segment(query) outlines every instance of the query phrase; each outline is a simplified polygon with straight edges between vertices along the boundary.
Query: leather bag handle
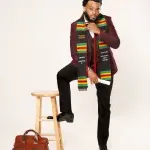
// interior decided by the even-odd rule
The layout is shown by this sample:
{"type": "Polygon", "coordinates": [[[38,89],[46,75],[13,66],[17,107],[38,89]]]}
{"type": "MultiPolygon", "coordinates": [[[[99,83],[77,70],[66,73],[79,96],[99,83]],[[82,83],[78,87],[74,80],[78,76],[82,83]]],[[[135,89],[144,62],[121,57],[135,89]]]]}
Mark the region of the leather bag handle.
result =
{"type": "Polygon", "coordinates": [[[34,132],[37,137],[37,140],[35,137],[34,139],[37,143],[38,141],[38,140],[41,136],[35,131],[32,129],[28,129],[30,130],[25,131],[22,138],[23,138],[23,141],[25,141],[25,136],[30,132],[34,132]]]}

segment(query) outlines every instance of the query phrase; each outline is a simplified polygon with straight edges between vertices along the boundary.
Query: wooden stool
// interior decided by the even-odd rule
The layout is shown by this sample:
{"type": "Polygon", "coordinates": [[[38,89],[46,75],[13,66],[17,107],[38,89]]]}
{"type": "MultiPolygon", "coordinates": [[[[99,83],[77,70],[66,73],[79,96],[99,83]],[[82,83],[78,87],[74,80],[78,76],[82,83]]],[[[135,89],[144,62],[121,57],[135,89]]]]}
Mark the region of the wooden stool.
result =
{"type": "Polygon", "coordinates": [[[59,92],[57,91],[53,91],[51,92],[35,92],[31,93],[32,96],[36,96],[36,118],[35,131],[39,133],[42,136],[55,136],[55,140],[48,140],[51,141],[56,141],[56,144],[57,150],[64,150],[63,146],[61,130],[60,124],[57,120],[58,111],[57,106],[56,96],[59,96],[59,92]],[[44,121],[51,121],[50,119],[47,119],[47,117],[43,117],[42,114],[42,98],[44,97],[49,97],[51,99],[52,109],[52,113],[53,119],[51,120],[53,120],[55,133],[54,135],[50,134],[42,134],[41,131],[41,122],[44,121]]]}

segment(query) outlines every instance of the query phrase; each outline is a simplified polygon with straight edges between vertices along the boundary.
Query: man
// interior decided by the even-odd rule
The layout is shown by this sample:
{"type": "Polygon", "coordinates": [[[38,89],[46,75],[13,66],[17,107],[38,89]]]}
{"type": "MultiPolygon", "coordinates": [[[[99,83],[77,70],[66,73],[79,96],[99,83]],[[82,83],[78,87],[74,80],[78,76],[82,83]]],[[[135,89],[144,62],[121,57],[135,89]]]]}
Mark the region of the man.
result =
{"type": "MultiPolygon", "coordinates": [[[[57,80],[60,97],[60,113],[57,117],[58,121],[62,121],[73,122],[74,116],[71,106],[71,97],[70,82],[74,80],[78,80],[78,87],[80,91],[87,90],[88,86],[87,82],[87,78],[90,78],[91,84],[95,84],[97,90],[98,106],[98,124],[97,133],[98,143],[101,150],[107,150],[107,142],[109,134],[110,109],[110,98],[113,82],[113,76],[117,71],[117,67],[112,53],[111,48],[116,49],[120,46],[120,40],[111,19],[111,17],[103,15],[99,12],[100,7],[101,9],[102,1],[100,0],[83,0],[83,13],[81,17],[76,21],[71,24],[70,46],[72,59],[71,63],[66,66],[58,72],[57,76],[57,80]],[[103,81],[105,81],[111,85],[107,84],[98,82],[99,77],[103,81]]],[[[52,118],[51,116],[48,116],[48,120],[52,118]]]]}

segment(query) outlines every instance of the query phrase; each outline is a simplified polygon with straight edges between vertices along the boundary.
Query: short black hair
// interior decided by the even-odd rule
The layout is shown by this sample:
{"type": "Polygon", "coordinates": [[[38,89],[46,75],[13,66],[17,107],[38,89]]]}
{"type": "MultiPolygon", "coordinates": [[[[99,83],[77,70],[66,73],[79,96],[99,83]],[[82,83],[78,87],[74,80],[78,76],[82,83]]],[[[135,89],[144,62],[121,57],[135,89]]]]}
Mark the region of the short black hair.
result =
{"type": "MultiPolygon", "coordinates": [[[[82,6],[85,7],[89,0],[83,0],[82,2],[82,6]]],[[[98,2],[102,4],[102,0],[90,0],[93,1],[98,2]]]]}
{"type": "Polygon", "coordinates": [[[83,0],[82,5],[84,7],[85,7],[89,0],[83,0]]]}

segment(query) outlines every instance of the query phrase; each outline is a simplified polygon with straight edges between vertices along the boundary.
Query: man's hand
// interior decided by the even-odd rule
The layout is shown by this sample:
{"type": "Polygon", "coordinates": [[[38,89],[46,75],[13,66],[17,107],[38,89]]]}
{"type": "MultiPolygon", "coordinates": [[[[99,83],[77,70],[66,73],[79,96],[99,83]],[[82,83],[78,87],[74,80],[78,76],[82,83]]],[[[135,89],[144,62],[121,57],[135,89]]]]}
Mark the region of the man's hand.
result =
{"type": "Polygon", "coordinates": [[[87,25],[87,29],[90,31],[91,31],[96,34],[100,34],[100,30],[95,23],[90,23],[87,25]]]}
{"type": "Polygon", "coordinates": [[[89,70],[88,71],[88,76],[90,80],[91,84],[93,84],[94,82],[94,84],[98,83],[98,77],[96,73],[91,69],[89,70]]]}

